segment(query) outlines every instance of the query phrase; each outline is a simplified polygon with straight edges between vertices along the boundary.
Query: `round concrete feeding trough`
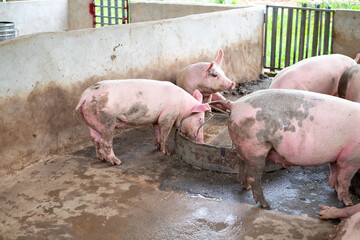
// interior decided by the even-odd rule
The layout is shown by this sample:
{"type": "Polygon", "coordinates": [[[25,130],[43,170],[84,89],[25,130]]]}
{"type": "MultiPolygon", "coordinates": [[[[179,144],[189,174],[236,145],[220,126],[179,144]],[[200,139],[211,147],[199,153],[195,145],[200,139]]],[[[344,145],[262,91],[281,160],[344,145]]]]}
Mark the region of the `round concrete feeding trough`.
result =
{"type": "MultiPolygon", "coordinates": [[[[228,134],[227,123],[228,116],[225,114],[218,114],[214,113],[209,117],[207,117],[204,125],[204,143],[197,143],[187,137],[179,131],[176,131],[175,138],[175,154],[185,162],[194,166],[207,170],[226,173],[238,173],[238,162],[239,160],[236,149],[232,145],[231,139],[228,134]]],[[[265,168],[265,172],[275,171],[281,168],[281,166],[270,161],[265,168]]]]}

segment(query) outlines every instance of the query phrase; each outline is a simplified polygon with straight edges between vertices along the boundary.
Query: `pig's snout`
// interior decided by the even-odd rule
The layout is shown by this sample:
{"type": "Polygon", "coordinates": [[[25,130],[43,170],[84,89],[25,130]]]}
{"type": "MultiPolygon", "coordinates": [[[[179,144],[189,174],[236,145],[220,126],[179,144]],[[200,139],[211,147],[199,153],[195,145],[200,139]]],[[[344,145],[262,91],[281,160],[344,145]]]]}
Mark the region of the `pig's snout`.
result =
{"type": "Polygon", "coordinates": [[[229,90],[233,90],[234,89],[236,85],[235,82],[232,82],[229,90]]]}

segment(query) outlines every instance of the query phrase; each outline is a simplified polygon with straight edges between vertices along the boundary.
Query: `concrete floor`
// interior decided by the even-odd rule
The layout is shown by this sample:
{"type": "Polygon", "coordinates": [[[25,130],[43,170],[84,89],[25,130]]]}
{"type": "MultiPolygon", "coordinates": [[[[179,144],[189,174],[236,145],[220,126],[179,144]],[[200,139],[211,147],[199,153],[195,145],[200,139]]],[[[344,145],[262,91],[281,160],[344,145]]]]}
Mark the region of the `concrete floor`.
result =
{"type": "MultiPolygon", "coordinates": [[[[251,192],[242,190],[234,174],[224,174],[206,171],[189,166],[174,156],[165,156],[152,145],[154,136],[150,126],[124,132],[114,139],[115,153],[124,163],[118,167],[110,166],[95,158],[95,151],[92,145],[69,155],[55,156],[32,165],[18,172],[3,177],[0,182],[0,239],[161,239],[314,239],[318,240],[327,239],[335,222],[319,220],[317,214],[320,205],[344,206],[336,200],[336,195],[327,184],[329,171],[327,166],[311,167],[306,168],[295,167],[265,174],[263,178],[264,194],[272,207],[270,211],[261,209],[254,204],[251,192]]],[[[175,144],[170,140],[170,148],[175,144]]]]}

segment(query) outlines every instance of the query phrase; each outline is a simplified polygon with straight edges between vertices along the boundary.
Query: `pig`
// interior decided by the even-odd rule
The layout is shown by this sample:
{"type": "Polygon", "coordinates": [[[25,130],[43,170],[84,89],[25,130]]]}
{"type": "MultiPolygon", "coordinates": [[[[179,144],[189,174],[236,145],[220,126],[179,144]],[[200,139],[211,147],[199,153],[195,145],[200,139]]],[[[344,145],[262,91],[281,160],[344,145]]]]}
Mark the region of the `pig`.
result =
{"type": "MultiPolygon", "coordinates": [[[[206,103],[219,100],[226,101],[225,97],[220,94],[221,91],[228,90],[233,90],[236,84],[227,77],[223,71],[220,66],[223,58],[223,53],[222,49],[219,49],[217,56],[214,62],[201,62],[190,65],[181,70],[177,75],[176,80],[176,85],[182,88],[186,91],[191,94],[197,89],[203,94],[203,102],[206,103]]],[[[220,103],[223,109],[228,108],[228,105],[220,103]]]]}
{"type": "Polygon", "coordinates": [[[340,77],[347,68],[356,64],[360,57],[359,52],[354,60],[347,56],[339,54],[334,54],[311,57],[300,61],[293,65],[285,68],[276,75],[269,87],[271,89],[293,89],[311,91],[330,95],[337,96],[338,85],[340,77]]]}
{"type": "MultiPolygon", "coordinates": [[[[153,125],[156,138],[154,143],[164,154],[169,155],[171,154],[167,147],[167,142],[168,136],[174,124],[178,126],[183,118],[192,113],[194,114],[183,121],[180,131],[190,138],[195,140],[198,129],[204,120],[204,112],[210,110],[210,105],[202,103],[202,94],[197,90],[194,91],[193,96],[188,93],[179,87],[170,82],[144,79],[126,79],[124,80],[108,80],[97,82],[85,90],[82,94],[75,110],[79,113],[82,119],[89,129],[96,151],[97,157],[113,165],[118,165],[122,162],[114,155],[112,144],[115,128],[123,129],[152,124],[153,125]]],[[[199,142],[203,142],[203,134],[200,130],[197,138],[199,142]]]]}
{"type": "Polygon", "coordinates": [[[243,97],[234,102],[229,102],[231,111],[228,122],[229,135],[239,155],[239,170],[238,179],[244,188],[252,190],[255,202],[259,201],[262,207],[269,208],[270,206],[264,197],[261,180],[266,161],[272,161],[285,167],[292,166],[312,166],[330,163],[330,186],[337,191],[338,199],[348,206],[352,204],[348,191],[351,179],[360,167],[360,104],[329,95],[300,90],[284,89],[267,89],[257,91],[243,97]]]}
{"type": "Polygon", "coordinates": [[[341,218],[341,223],[335,226],[333,230],[330,235],[329,239],[350,240],[355,240],[359,239],[360,233],[360,204],[358,204],[353,206],[340,209],[333,207],[324,206],[320,207],[321,211],[319,213],[321,219],[334,219],[341,218]]]}
{"type": "Polygon", "coordinates": [[[341,75],[338,87],[338,93],[339,97],[344,98],[351,101],[360,102],[360,65],[355,65],[346,69],[342,75],[341,75]]]}

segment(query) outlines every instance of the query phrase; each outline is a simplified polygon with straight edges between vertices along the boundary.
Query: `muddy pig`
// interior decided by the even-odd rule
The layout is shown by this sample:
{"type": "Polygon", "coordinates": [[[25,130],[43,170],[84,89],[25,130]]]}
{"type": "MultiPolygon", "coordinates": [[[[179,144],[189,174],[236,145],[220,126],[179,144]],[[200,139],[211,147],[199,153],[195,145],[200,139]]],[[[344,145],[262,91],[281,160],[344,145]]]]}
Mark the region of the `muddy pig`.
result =
{"type": "MultiPolygon", "coordinates": [[[[190,65],[181,70],[177,75],[176,84],[191,94],[197,89],[203,94],[203,99],[204,103],[217,100],[226,100],[219,92],[226,90],[231,90],[235,88],[235,83],[228,78],[226,76],[220,66],[223,58],[223,53],[222,49],[220,49],[214,62],[201,62],[190,65]]],[[[228,108],[228,105],[224,104],[221,104],[224,109],[228,108]]]]}
{"type": "Polygon", "coordinates": [[[260,201],[261,207],[270,207],[264,197],[261,180],[266,160],[270,160],[283,166],[312,166],[330,163],[330,186],[337,191],[338,199],[348,205],[352,205],[348,192],[351,179],[360,167],[360,104],[329,95],[300,90],[274,89],[267,89],[254,92],[231,103],[231,112],[228,123],[229,134],[237,150],[239,157],[239,173],[238,178],[243,187],[252,190],[255,202],[260,201]]]}
{"type": "Polygon", "coordinates": [[[339,54],[331,54],[329,55],[325,55],[313,57],[302,60],[291,66],[285,68],[276,75],[269,87],[271,89],[293,89],[311,91],[330,95],[337,96],[338,85],[340,77],[347,68],[356,64],[360,57],[358,53],[355,59],[339,54]]]}
{"type": "Polygon", "coordinates": [[[353,206],[340,209],[333,207],[324,206],[320,207],[321,211],[319,213],[321,219],[334,219],[341,218],[341,223],[335,226],[331,234],[329,239],[348,240],[358,240],[360,236],[360,204],[358,204],[353,206]]]}
{"type": "MultiPolygon", "coordinates": [[[[155,145],[165,154],[170,155],[167,145],[167,139],[173,125],[179,126],[181,119],[192,113],[195,114],[184,120],[180,131],[190,138],[194,140],[199,126],[204,122],[204,112],[211,109],[208,104],[202,104],[202,96],[200,92],[195,90],[193,96],[188,93],[179,87],[169,82],[153,80],[139,79],[128,79],[126,80],[107,80],[98,82],[91,86],[83,92],[77,105],[76,110],[81,116],[85,124],[89,127],[98,158],[106,161],[111,164],[119,165],[121,162],[114,154],[112,146],[113,137],[115,128],[123,129],[152,124],[155,132],[155,145]]],[[[200,130],[198,138],[199,143],[203,141],[203,134],[200,130]]]]}
{"type": "Polygon", "coordinates": [[[347,68],[341,76],[339,83],[338,89],[338,93],[339,97],[341,97],[351,101],[360,102],[360,65],[355,65],[348,68],[347,68]]]}

